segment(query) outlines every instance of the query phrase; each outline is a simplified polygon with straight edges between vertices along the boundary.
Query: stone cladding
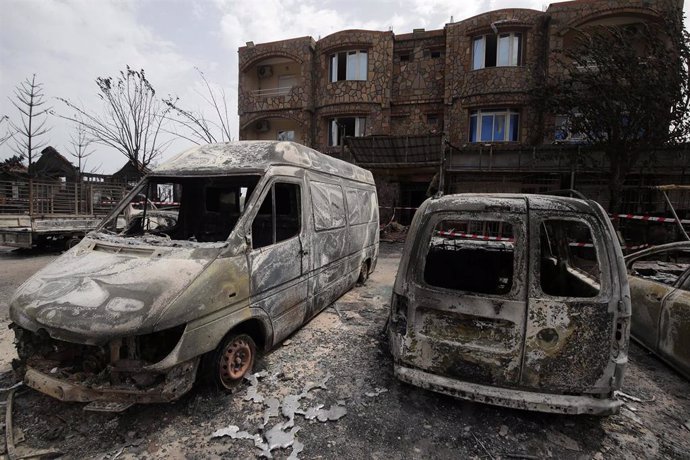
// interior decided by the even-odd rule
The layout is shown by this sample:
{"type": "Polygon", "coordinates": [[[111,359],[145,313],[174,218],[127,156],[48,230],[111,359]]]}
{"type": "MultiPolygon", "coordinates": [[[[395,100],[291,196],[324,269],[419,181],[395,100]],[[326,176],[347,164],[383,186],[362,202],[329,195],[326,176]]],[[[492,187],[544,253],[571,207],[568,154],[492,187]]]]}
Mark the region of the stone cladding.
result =
{"type": "MultiPolygon", "coordinates": [[[[305,37],[239,48],[239,89],[240,139],[252,139],[252,123],[262,119],[279,118],[295,120],[306,144],[326,152],[340,153],[340,147],[328,147],[329,120],[336,117],[358,116],[367,117],[365,135],[427,134],[433,129],[428,120],[436,120],[453,145],[461,146],[469,142],[469,115],[471,110],[483,108],[511,108],[520,111],[520,142],[494,143],[496,148],[513,147],[517,144],[536,145],[552,141],[554,114],[539,113],[530,99],[531,89],[562,70],[556,56],[573,27],[618,16],[647,18],[658,16],[658,10],[668,3],[664,0],[578,0],[551,4],[545,12],[525,9],[506,9],[488,12],[462,21],[447,24],[443,29],[428,31],[421,30],[395,36],[392,32],[357,30],[340,31],[316,41],[305,37]],[[472,38],[496,32],[522,32],[522,60],[519,66],[472,69],[472,38]],[[297,82],[287,94],[259,96],[254,81],[258,64],[288,59],[299,71],[297,82]],[[367,81],[329,81],[330,55],[345,50],[366,50],[368,58],[367,81]]],[[[681,8],[682,0],[670,0],[681,8]]]]}

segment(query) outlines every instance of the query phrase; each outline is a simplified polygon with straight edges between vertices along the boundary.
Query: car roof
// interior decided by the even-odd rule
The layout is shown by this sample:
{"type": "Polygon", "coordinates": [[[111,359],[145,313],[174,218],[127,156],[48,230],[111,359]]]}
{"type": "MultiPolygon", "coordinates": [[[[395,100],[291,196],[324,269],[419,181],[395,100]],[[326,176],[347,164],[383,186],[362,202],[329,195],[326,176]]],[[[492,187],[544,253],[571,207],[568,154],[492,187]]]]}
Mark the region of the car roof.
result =
{"type": "Polygon", "coordinates": [[[374,185],[374,181],[371,172],[346,162],[321,153],[298,143],[285,141],[236,141],[233,142],[210,144],[190,148],[152,170],[151,176],[176,176],[217,175],[246,172],[266,172],[269,167],[279,165],[300,167],[374,185]]]}
{"type": "Polygon", "coordinates": [[[493,208],[509,208],[515,211],[523,211],[528,204],[530,210],[572,212],[592,214],[596,214],[599,206],[596,202],[574,198],[559,196],[531,194],[472,193],[445,195],[439,198],[434,198],[427,200],[428,212],[436,212],[449,211],[457,209],[469,209],[477,211],[493,208]]]}

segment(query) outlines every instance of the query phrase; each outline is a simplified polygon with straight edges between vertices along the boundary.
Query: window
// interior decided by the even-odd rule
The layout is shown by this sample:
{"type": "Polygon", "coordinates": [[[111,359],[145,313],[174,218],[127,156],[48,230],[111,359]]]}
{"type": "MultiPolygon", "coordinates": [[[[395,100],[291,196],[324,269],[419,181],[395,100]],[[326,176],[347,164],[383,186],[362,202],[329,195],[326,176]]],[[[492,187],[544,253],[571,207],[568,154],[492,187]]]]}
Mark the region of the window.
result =
{"type": "Polygon", "coordinates": [[[226,240],[243,213],[245,204],[259,180],[259,176],[229,176],[224,178],[206,177],[182,178],[167,179],[163,178],[147,178],[120,214],[111,216],[104,225],[104,231],[115,233],[122,237],[137,237],[146,236],[152,244],[168,244],[172,241],[205,242],[220,242],[226,240]]]}
{"type": "MultiPolygon", "coordinates": [[[[565,115],[556,116],[555,123],[555,135],[554,137],[556,141],[577,143],[578,142],[584,142],[586,139],[583,133],[573,131],[570,120],[570,117],[565,115]]],[[[573,116],[579,116],[579,113],[573,116]]]]}
{"type": "Polygon", "coordinates": [[[473,38],[473,55],[472,70],[481,69],[486,67],[505,66],[518,66],[522,64],[522,34],[517,32],[510,33],[489,34],[473,38]]]}
{"type": "Polygon", "coordinates": [[[373,213],[372,212],[373,206],[372,193],[368,191],[362,190],[348,189],[346,192],[346,196],[349,214],[349,221],[350,225],[354,225],[366,223],[371,221],[373,213]]]}
{"type": "Polygon", "coordinates": [[[348,136],[355,137],[360,137],[365,135],[366,118],[362,117],[349,117],[347,118],[341,118],[331,119],[329,122],[329,146],[335,146],[342,145],[344,137],[348,136]]]}
{"type": "Polygon", "coordinates": [[[282,141],[294,141],[294,138],[295,134],[294,130],[287,130],[285,131],[278,131],[277,138],[277,140],[282,141]]]}
{"type": "Polygon", "coordinates": [[[429,128],[433,130],[437,130],[440,126],[439,119],[439,115],[434,113],[431,113],[426,115],[426,121],[429,128]]]}
{"type": "Polygon", "coordinates": [[[330,81],[333,82],[347,80],[354,80],[367,81],[367,70],[368,54],[366,50],[358,50],[356,51],[344,51],[336,53],[330,56],[330,81]]]}
{"type": "MultiPolygon", "coordinates": [[[[633,262],[632,267],[632,275],[671,286],[675,285],[680,277],[690,268],[690,250],[686,249],[675,249],[666,251],[653,253],[633,262]]],[[[690,280],[690,276],[685,282],[684,289],[688,290],[690,280]]]]}
{"type": "Polygon", "coordinates": [[[255,249],[267,246],[289,239],[298,235],[301,227],[301,212],[300,189],[298,184],[284,183],[274,183],[264,199],[252,224],[252,247],[255,249]]]}
{"type": "Polygon", "coordinates": [[[343,227],[345,224],[345,207],[342,189],[339,185],[329,184],[318,182],[311,182],[312,202],[314,214],[315,228],[318,231],[343,227]]]}
{"type": "Polygon", "coordinates": [[[516,142],[519,138],[519,114],[517,110],[513,109],[501,109],[485,110],[473,110],[470,114],[470,142],[507,142],[511,141],[516,142]]]}
{"type": "Polygon", "coordinates": [[[404,62],[409,62],[413,59],[411,59],[411,54],[407,53],[405,53],[399,55],[399,59],[401,63],[404,62]]]}
{"type": "Polygon", "coordinates": [[[583,221],[550,219],[542,222],[540,229],[540,281],[542,291],[547,295],[563,297],[594,297],[600,292],[600,272],[596,249],[590,228],[583,221]]]}
{"type": "Polygon", "coordinates": [[[424,280],[429,285],[448,289],[486,294],[505,295],[510,292],[513,284],[515,236],[513,232],[513,227],[510,223],[501,221],[467,220],[443,220],[437,224],[432,235],[425,263],[424,280]]]}

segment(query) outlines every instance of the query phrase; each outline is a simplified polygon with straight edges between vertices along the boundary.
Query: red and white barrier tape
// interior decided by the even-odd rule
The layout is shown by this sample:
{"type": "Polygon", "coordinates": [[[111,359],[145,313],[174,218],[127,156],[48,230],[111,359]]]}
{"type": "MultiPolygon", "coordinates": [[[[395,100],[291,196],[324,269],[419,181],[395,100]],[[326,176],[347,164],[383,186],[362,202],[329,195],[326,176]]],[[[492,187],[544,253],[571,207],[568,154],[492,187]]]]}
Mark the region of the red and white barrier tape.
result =
{"type": "Polygon", "coordinates": [[[436,234],[443,236],[450,236],[466,238],[473,239],[477,239],[487,241],[499,241],[514,242],[514,238],[502,237],[481,235],[477,234],[470,234],[461,232],[447,231],[437,231],[436,234]]]}
{"type": "MultiPolygon", "coordinates": [[[[659,217],[647,215],[620,214],[619,214],[615,214],[611,216],[614,218],[628,219],[646,221],[654,222],[671,223],[676,223],[676,219],[672,217],[659,217]]],[[[680,221],[683,224],[690,224],[690,220],[684,219],[680,221]]]]}

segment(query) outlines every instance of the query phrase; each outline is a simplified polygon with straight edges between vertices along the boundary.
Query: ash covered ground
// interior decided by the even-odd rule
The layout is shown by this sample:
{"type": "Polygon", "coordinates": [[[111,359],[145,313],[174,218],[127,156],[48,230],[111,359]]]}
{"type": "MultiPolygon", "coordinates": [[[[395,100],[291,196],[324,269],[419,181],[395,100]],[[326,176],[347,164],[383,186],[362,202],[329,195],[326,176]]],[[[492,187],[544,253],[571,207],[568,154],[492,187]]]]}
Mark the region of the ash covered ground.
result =
{"type": "MultiPolygon", "coordinates": [[[[619,415],[607,417],[553,415],[514,410],[461,401],[404,384],[395,380],[383,330],[388,310],[390,295],[402,247],[398,244],[382,244],[378,267],[365,286],[353,289],[261,360],[256,380],[241,387],[233,396],[197,387],[174,404],[134,406],[121,414],[83,412],[83,404],[59,402],[29,389],[20,390],[15,399],[13,423],[19,451],[28,453],[33,449],[56,448],[67,458],[252,458],[271,448],[273,458],[493,458],[649,458],[690,457],[690,391],[690,382],[684,380],[647,352],[633,344],[623,391],[630,395],[619,415]]],[[[8,296],[30,274],[55,257],[4,250],[0,251],[0,332],[0,386],[8,387],[16,380],[8,365],[12,355],[12,336],[6,328],[8,296]]]]}

